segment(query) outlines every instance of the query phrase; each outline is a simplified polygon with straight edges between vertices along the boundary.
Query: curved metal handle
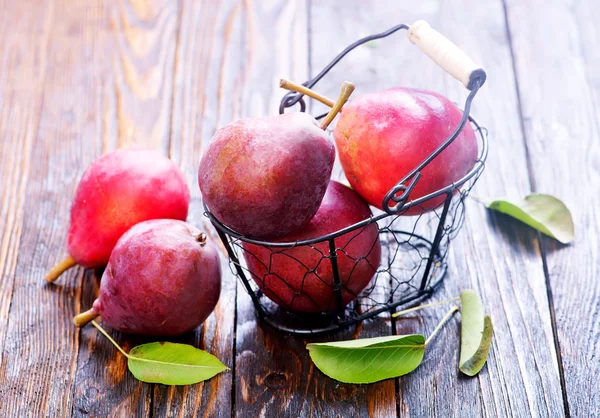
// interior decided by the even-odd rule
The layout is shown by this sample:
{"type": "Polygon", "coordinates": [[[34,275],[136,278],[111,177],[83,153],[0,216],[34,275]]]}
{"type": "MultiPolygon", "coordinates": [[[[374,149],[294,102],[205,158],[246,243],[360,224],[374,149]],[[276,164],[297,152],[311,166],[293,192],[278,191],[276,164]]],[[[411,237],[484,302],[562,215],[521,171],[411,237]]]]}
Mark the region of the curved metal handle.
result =
{"type": "Polygon", "coordinates": [[[445,71],[461,82],[467,89],[472,90],[478,79],[480,88],[486,80],[486,72],[477,64],[463,51],[439,32],[434,29],[425,21],[420,20],[413,23],[408,30],[408,38],[412,43],[416,45],[445,71]]]}

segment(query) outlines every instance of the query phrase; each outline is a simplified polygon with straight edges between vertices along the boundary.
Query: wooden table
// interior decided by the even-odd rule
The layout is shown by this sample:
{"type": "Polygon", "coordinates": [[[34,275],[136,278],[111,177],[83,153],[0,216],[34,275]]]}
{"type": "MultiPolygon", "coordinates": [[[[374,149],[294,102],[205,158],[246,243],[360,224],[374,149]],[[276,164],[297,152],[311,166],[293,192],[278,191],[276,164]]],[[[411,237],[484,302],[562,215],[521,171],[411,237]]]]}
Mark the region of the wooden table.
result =
{"type": "MultiPolygon", "coordinates": [[[[246,417],[312,416],[443,417],[565,416],[600,416],[600,216],[600,51],[598,47],[600,12],[594,1],[528,0],[381,1],[105,0],[0,0],[0,400],[0,417],[132,416],[141,417],[233,416],[246,417]],[[446,326],[416,372],[401,378],[370,385],[341,384],[324,376],[311,364],[302,338],[283,335],[257,323],[249,298],[224,263],[223,291],[216,311],[195,334],[182,339],[216,355],[232,369],[205,383],[183,388],[139,383],[127,372],[126,359],[92,328],[75,329],[71,316],[90,307],[98,288],[97,273],[74,268],[55,285],[44,286],[44,273],[63,256],[71,196],[84,169],[98,156],[117,147],[144,146],[158,149],[183,167],[194,195],[189,221],[207,229],[195,175],[201,153],[217,128],[239,117],[275,113],[283,92],[276,87],[280,75],[303,82],[357,37],[424,18],[486,67],[489,80],[475,100],[473,111],[489,131],[491,148],[486,170],[473,192],[480,196],[521,196],[531,191],[551,193],[566,201],[574,214],[577,238],[573,245],[563,246],[504,216],[488,212],[474,200],[467,203],[467,223],[452,245],[449,274],[435,300],[455,296],[464,288],[476,288],[495,323],[495,334],[487,365],[476,379],[457,374],[457,320],[446,326]]],[[[462,103],[467,90],[439,70],[400,34],[355,51],[318,86],[322,93],[335,96],[343,79],[355,82],[358,94],[398,85],[429,88],[462,103]]],[[[333,337],[339,339],[415,332],[430,333],[444,312],[434,309],[393,323],[386,317],[333,337]]],[[[113,336],[128,349],[139,341],[114,332],[113,336]]]]}

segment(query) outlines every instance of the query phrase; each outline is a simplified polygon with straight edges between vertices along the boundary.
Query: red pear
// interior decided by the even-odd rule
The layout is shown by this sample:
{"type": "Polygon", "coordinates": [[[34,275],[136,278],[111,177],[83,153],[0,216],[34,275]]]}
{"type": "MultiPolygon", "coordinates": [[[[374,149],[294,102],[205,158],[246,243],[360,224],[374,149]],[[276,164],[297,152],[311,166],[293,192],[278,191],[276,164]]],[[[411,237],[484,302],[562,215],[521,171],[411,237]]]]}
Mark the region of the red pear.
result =
{"type": "MultiPolygon", "coordinates": [[[[325,241],[308,246],[301,246],[283,249],[279,248],[269,248],[247,243],[243,243],[244,255],[251,276],[267,296],[285,309],[300,312],[324,312],[337,310],[332,266],[329,258],[329,243],[325,241]]],[[[379,266],[381,254],[381,247],[377,225],[373,223],[363,228],[349,232],[335,239],[337,261],[342,287],[342,302],[344,306],[351,302],[369,283],[379,266]]],[[[371,214],[369,207],[356,192],[337,182],[331,181],[320,207],[315,215],[303,229],[276,240],[278,242],[290,242],[315,238],[331,233],[369,218],[371,214]]]]}
{"type": "Polygon", "coordinates": [[[200,162],[198,180],[204,201],[213,215],[221,222],[240,234],[256,238],[274,238],[283,236],[306,225],[318,209],[326,190],[331,174],[335,157],[335,146],[324,130],[353,91],[354,85],[345,83],[338,101],[323,124],[319,125],[313,117],[304,113],[292,113],[274,116],[242,119],[229,124],[217,131],[200,162]]]}
{"type": "MultiPolygon", "coordinates": [[[[458,126],[463,114],[457,106],[446,98],[434,92],[407,88],[393,88],[384,91],[361,95],[344,107],[334,132],[335,139],[342,167],[351,186],[372,205],[381,208],[384,197],[392,187],[444,142],[458,126]]],[[[422,170],[422,177],[409,196],[411,201],[445,187],[460,179],[474,167],[478,153],[477,139],[471,126],[468,122],[454,141],[422,170]]],[[[441,205],[446,197],[440,196],[408,210],[405,215],[417,215],[441,205]]]]}
{"type": "Polygon", "coordinates": [[[81,326],[98,316],[102,317],[104,323],[112,328],[126,333],[161,336],[177,336],[195,329],[211,314],[219,298],[221,283],[219,256],[216,249],[198,229],[182,221],[162,219],[142,222],[132,227],[118,240],[102,277],[99,296],[90,310],[73,318],[76,325],[81,326]]]}
{"type": "Polygon", "coordinates": [[[49,282],[56,280],[63,271],[77,264],[87,268],[94,268],[106,265],[117,240],[132,226],[142,221],[163,218],[186,220],[190,197],[188,186],[183,174],[173,161],[152,150],[138,149],[121,149],[103,155],[89,166],[84,173],[75,193],[71,208],[67,244],[68,257],[52,269],[45,278],[49,282]]]}

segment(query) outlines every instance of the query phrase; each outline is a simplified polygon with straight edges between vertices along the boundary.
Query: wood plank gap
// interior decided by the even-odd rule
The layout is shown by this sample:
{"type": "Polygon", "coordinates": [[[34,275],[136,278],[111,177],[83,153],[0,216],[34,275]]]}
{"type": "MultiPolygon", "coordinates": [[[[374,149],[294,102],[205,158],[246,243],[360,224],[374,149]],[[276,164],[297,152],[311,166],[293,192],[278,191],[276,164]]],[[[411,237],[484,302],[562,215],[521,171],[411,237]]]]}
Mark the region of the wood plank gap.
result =
{"type": "MultiPolygon", "coordinates": [[[[236,369],[237,347],[236,343],[237,337],[237,319],[238,315],[237,302],[234,306],[233,333],[232,345],[232,359],[231,372],[232,376],[231,389],[231,417],[235,418],[236,412],[236,369]]],[[[234,295],[234,300],[238,301],[237,300],[237,294],[238,286],[235,286],[234,295]]],[[[237,281],[237,275],[236,278],[237,281]]]]}
{"type": "Polygon", "coordinates": [[[149,407],[148,416],[149,418],[153,418],[154,414],[154,409],[155,397],[154,393],[156,385],[157,384],[152,383],[151,386],[150,394],[149,407]]]}
{"type": "MultiPolygon", "coordinates": [[[[538,231],[537,239],[542,262],[542,267],[544,273],[553,340],[558,365],[564,412],[566,417],[570,417],[568,398],[562,355],[556,321],[556,317],[548,267],[545,247],[542,235],[538,231]]],[[[507,0],[502,0],[502,3],[507,36],[515,85],[516,99],[520,125],[526,157],[526,165],[531,191],[535,192],[537,188],[533,174],[532,161],[524,123],[524,115],[522,106],[520,82],[517,76],[516,60],[514,50],[514,46],[510,26],[508,19],[507,0]]]]}
{"type": "MultiPolygon", "coordinates": [[[[508,48],[510,53],[512,72],[513,70],[513,76],[515,83],[515,89],[520,128],[524,144],[527,173],[531,191],[535,191],[536,189],[535,179],[532,174],[533,173],[531,157],[525,130],[524,120],[521,96],[521,92],[519,82],[517,75],[516,63],[512,36],[508,19],[507,0],[501,0],[504,16],[505,27],[508,43],[508,48]]],[[[552,311],[551,313],[552,317],[554,314],[552,311]]]]}
{"type": "Polygon", "coordinates": [[[538,241],[541,255],[544,274],[546,281],[546,288],[550,314],[550,318],[552,326],[555,349],[557,357],[563,402],[565,417],[569,418],[571,417],[568,399],[568,394],[565,376],[561,349],[556,320],[553,295],[551,287],[550,278],[546,254],[546,250],[542,234],[538,231],[538,241]]]}

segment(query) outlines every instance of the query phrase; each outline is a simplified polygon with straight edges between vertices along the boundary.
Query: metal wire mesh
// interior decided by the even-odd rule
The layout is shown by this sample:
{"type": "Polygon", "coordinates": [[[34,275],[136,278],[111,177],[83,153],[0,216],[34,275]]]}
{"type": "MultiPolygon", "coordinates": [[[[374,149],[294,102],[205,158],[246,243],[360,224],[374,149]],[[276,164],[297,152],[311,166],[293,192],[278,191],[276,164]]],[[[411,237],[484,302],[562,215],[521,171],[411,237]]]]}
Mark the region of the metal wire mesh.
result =
{"type": "MultiPolygon", "coordinates": [[[[446,272],[449,246],[465,221],[465,201],[471,189],[483,171],[484,153],[482,153],[472,177],[460,187],[450,188],[441,206],[417,216],[404,216],[405,210],[391,216],[378,210],[366,224],[334,237],[324,237],[316,242],[279,247],[257,244],[229,231],[212,218],[229,252],[231,271],[237,274],[252,298],[258,315],[271,325],[283,331],[295,333],[319,333],[332,331],[349,326],[385,312],[392,312],[399,306],[431,294],[441,282],[446,272]],[[362,246],[355,245],[361,239],[362,246]],[[365,253],[365,244],[369,249],[365,253]]],[[[474,128],[483,142],[486,143],[487,132],[474,123],[474,128]]]]}
{"type": "MultiPolygon", "coordinates": [[[[251,297],[259,317],[269,324],[282,331],[300,334],[326,333],[347,327],[386,312],[392,312],[399,306],[431,294],[442,281],[446,272],[449,245],[460,229],[465,219],[465,199],[483,171],[488,150],[486,130],[478,125],[469,114],[472,100],[485,81],[485,71],[479,70],[471,74],[470,92],[466,100],[462,119],[451,135],[423,161],[401,179],[388,193],[384,199],[385,211],[377,211],[370,218],[323,236],[291,243],[263,242],[241,236],[221,223],[206,208],[206,214],[216,228],[229,254],[231,271],[238,276],[251,297]],[[422,175],[421,171],[459,135],[465,124],[470,122],[480,141],[479,156],[474,168],[461,179],[426,196],[410,200],[410,193],[422,175]],[[413,213],[420,207],[423,213],[417,216],[405,216],[409,210],[413,213]]],[[[409,26],[402,24],[381,33],[362,38],[346,48],[316,76],[302,84],[311,88],[347,54],[358,46],[370,40],[386,37],[409,26]]],[[[280,113],[299,102],[303,112],[306,107],[302,94],[290,92],[281,100],[280,113]]]]}

